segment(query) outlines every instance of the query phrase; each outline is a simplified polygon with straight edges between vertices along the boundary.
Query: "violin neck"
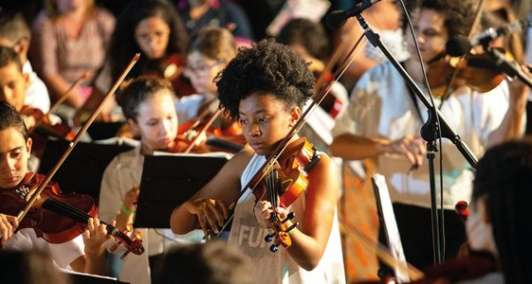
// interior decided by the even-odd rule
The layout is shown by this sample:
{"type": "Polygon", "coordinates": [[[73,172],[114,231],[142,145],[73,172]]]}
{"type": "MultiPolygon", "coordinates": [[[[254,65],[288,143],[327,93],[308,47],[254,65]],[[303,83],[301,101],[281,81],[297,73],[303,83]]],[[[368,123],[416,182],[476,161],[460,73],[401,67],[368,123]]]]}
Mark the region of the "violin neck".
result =
{"type": "Polygon", "coordinates": [[[85,212],[77,208],[65,203],[59,201],[51,197],[49,197],[43,202],[42,207],[43,208],[50,211],[60,215],[66,217],[70,218],[80,223],[86,224],[89,218],[93,218],[92,216],[85,212]]]}

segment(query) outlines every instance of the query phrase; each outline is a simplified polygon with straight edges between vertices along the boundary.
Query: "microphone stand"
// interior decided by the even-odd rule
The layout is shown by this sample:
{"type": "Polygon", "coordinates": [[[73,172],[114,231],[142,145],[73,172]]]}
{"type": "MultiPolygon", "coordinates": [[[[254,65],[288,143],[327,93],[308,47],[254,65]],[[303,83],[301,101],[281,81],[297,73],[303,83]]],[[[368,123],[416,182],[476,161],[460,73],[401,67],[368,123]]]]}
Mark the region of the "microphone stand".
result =
{"type": "Polygon", "coordinates": [[[476,157],[461,138],[451,127],[444,118],[438,109],[434,107],[405,70],[380,39],[380,36],[371,29],[360,13],[354,14],[365,32],[365,36],[372,45],[379,48],[393,65],[404,79],[406,83],[427,108],[429,113],[428,120],[421,129],[421,135],[427,142],[427,157],[429,161],[430,190],[431,200],[431,215],[433,244],[434,262],[437,264],[442,262],[440,228],[437,211],[434,160],[437,149],[436,141],[438,137],[438,128],[440,128],[442,137],[449,138],[468,162],[472,168],[476,170],[478,162],[476,157]],[[440,124],[437,123],[436,117],[438,117],[440,124]]]}

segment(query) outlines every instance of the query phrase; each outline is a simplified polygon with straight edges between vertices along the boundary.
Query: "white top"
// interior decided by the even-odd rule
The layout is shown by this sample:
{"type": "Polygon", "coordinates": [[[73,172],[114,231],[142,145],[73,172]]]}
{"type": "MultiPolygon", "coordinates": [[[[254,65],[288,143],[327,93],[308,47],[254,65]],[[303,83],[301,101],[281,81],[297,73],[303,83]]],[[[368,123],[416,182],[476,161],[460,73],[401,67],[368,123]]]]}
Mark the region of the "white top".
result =
{"type": "Polygon", "coordinates": [[[23,66],[23,73],[29,75],[29,85],[26,91],[26,95],[25,99],[24,104],[31,107],[39,109],[46,114],[50,109],[51,104],[49,94],[46,86],[33,70],[28,59],[23,66]]]}
{"type": "MultiPolygon", "coordinates": [[[[114,158],[107,167],[103,175],[99,200],[100,220],[107,222],[115,220],[118,214],[126,192],[136,186],[140,186],[144,157],[140,152],[140,145],[134,149],[121,153],[114,158]]],[[[143,245],[146,251],[141,255],[135,255],[131,253],[123,260],[123,266],[120,275],[119,280],[133,284],[147,284],[151,283],[149,267],[149,256],[161,254],[173,244],[195,241],[198,233],[194,231],[186,235],[180,236],[173,234],[170,229],[155,229],[135,228],[135,231],[139,231],[142,233],[143,245]],[[166,241],[171,238],[175,241],[166,241]]]]}
{"type": "MultiPolygon", "coordinates": [[[[340,115],[333,130],[333,137],[346,133],[372,138],[385,138],[396,140],[408,135],[419,135],[422,124],[403,79],[390,62],[385,62],[371,69],[362,76],[353,90],[350,103],[346,112],[340,115]]],[[[482,94],[468,90],[462,94],[455,93],[442,104],[441,113],[446,120],[478,158],[483,154],[490,133],[499,126],[508,108],[509,93],[507,83],[504,82],[490,92],[482,94]]],[[[404,155],[379,155],[378,159],[380,172],[387,178],[392,201],[429,208],[430,204],[429,170],[426,161],[415,171],[408,173],[411,166],[404,155]]],[[[473,173],[469,165],[454,145],[447,139],[443,139],[443,162],[444,208],[453,209],[456,203],[461,200],[469,201],[471,196],[473,173]]],[[[424,121],[427,121],[427,112],[425,107],[418,99],[418,104],[424,121]]],[[[439,165],[439,151],[436,155],[435,165],[439,165]]],[[[439,167],[437,166],[436,180],[439,181],[439,167]]],[[[435,103],[439,107],[440,101],[436,99],[435,103]]],[[[422,87],[423,93],[428,93],[422,87]]]]}
{"type": "Polygon", "coordinates": [[[179,124],[185,123],[189,121],[197,119],[199,109],[203,101],[205,96],[201,94],[194,94],[187,96],[183,97],[177,101],[176,105],[176,109],[178,117],[179,124]]]}
{"type": "MultiPolygon", "coordinates": [[[[384,44],[390,51],[398,61],[403,61],[409,58],[409,54],[406,45],[402,29],[392,30],[378,30],[373,28],[375,32],[379,35],[381,40],[384,44]]],[[[384,54],[378,47],[374,47],[371,43],[367,43],[365,50],[365,54],[367,58],[378,62],[382,62],[388,60],[384,54]]]]}
{"type": "MultiPolygon", "coordinates": [[[[255,197],[249,189],[239,200],[235,210],[228,243],[248,257],[252,265],[254,274],[254,283],[345,283],[345,276],[340,236],[337,216],[335,210],[335,217],[327,245],[321,260],[316,268],[311,271],[307,271],[300,267],[289,255],[286,250],[282,247],[275,253],[270,252],[269,248],[272,243],[266,243],[264,237],[272,232],[269,228],[263,228],[257,223],[253,211],[255,197]]],[[[253,176],[260,168],[265,161],[264,156],[259,156],[255,154],[242,174],[241,184],[245,186],[253,176]]],[[[297,215],[293,220],[303,226],[302,221],[298,216],[303,216],[305,208],[305,198],[299,198],[288,208],[297,215]]]]}
{"type": "Polygon", "coordinates": [[[55,263],[62,268],[70,268],[70,264],[79,257],[84,255],[84,244],[82,234],[72,240],[61,244],[52,244],[37,236],[33,228],[25,228],[20,230],[6,243],[5,248],[14,250],[25,251],[34,249],[38,249],[50,254],[55,263]]]}
{"type": "MultiPolygon", "coordinates": [[[[307,121],[298,132],[300,136],[305,137],[320,151],[326,151],[334,139],[331,134],[331,131],[334,125],[334,118],[326,112],[323,108],[316,106],[312,113],[308,117],[307,121]]],[[[347,108],[349,101],[347,91],[343,85],[338,82],[333,82],[330,92],[327,96],[334,95],[341,103],[341,107],[338,113],[344,112],[347,108]]],[[[312,100],[308,100],[303,111],[306,111],[312,102],[312,100]]]]}

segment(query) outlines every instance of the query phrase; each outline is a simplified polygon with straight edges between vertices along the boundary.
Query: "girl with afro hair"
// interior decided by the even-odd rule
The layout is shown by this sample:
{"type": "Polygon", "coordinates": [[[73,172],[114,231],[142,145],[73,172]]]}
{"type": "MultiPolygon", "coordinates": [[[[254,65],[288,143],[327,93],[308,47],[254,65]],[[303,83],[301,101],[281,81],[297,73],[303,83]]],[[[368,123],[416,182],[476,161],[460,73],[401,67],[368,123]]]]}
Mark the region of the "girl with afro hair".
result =
{"type": "MultiPolygon", "coordinates": [[[[248,49],[242,49],[217,78],[217,83],[221,105],[234,118],[240,121],[248,144],[228,162],[214,178],[189,200],[175,209],[171,218],[171,228],[175,233],[182,234],[200,226],[206,235],[211,231],[216,234],[232,214],[232,225],[228,242],[248,258],[253,267],[254,283],[345,283],[345,278],[336,206],[339,194],[339,173],[334,163],[325,153],[315,152],[321,159],[307,172],[309,184],[305,191],[289,206],[273,207],[270,202],[255,197],[251,190],[244,188],[300,117],[303,105],[312,96],[314,79],[305,62],[291,49],[272,40],[264,40],[248,49]],[[271,233],[271,216],[274,211],[282,221],[290,211],[296,216],[285,222],[286,228],[296,225],[288,234],[292,242],[291,246],[273,253],[269,251],[270,244],[264,238],[271,233]],[[236,202],[233,215],[228,208],[236,202]]],[[[295,134],[290,143],[300,138],[295,134]]]]}

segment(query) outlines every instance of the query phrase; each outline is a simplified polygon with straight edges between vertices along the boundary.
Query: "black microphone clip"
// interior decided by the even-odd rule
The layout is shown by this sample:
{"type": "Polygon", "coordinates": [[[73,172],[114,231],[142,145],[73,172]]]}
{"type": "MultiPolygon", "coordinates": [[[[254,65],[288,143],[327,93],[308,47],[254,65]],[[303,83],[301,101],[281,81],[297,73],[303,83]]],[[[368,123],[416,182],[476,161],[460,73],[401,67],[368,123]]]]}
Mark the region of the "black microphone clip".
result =
{"type": "Polygon", "coordinates": [[[359,14],[381,0],[362,0],[349,9],[344,11],[340,10],[333,11],[326,16],[326,22],[327,26],[331,29],[337,29],[344,25],[348,18],[359,14]]]}

